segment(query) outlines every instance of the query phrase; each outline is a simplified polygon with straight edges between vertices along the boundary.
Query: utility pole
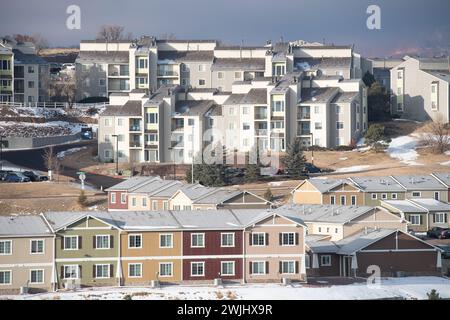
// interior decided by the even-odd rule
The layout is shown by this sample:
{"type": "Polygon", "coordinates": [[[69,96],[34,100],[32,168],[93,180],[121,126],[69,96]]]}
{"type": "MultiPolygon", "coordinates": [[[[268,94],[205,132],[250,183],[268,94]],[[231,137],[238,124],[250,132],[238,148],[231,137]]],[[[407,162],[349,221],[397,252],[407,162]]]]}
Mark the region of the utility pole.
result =
{"type": "Polygon", "coordinates": [[[112,135],[112,138],[113,136],[116,140],[116,162],[115,160],[116,164],[116,174],[117,176],[119,172],[118,167],[118,151],[119,153],[118,146],[118,135],[112,135]]]}

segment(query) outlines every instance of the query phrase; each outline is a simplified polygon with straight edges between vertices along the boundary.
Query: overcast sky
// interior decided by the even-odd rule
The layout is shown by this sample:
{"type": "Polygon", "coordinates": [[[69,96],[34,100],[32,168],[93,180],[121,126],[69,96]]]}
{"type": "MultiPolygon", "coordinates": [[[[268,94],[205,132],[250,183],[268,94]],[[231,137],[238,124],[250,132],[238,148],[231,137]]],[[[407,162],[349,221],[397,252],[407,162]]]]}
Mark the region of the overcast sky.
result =
{"type": "Polygon", "coordinates": [[[239,44],[243,40],[245,44],[262,44],[266,39],[279,40],[281,36],[286,40],[300,39],[339,44],[355,44],[356,50],[368,56],[388,56],[400,53],[449,53],[450,43],[450,0],[248,0],[128,0],[124,1],[108,0],[0,0],[0,35],[39,32],[48,40],[51,46],[71,46],[78,45],[81,39],[94,39],[99,26],[103,24],[115,24],[122,25],[136,37],[145,34],[158,36],[173,33],[179,39],[187,38],[192,39],[205,38],[222,40],[227,43],[239,44]],[[67,30],[66,25],[66,8],[72,4],[78,5],[81,9],[81,30],[67,30]],[[366,26],[367,15],[366,10],[371,3],[381,7],[381,30],[369,30],[366,26]]]}

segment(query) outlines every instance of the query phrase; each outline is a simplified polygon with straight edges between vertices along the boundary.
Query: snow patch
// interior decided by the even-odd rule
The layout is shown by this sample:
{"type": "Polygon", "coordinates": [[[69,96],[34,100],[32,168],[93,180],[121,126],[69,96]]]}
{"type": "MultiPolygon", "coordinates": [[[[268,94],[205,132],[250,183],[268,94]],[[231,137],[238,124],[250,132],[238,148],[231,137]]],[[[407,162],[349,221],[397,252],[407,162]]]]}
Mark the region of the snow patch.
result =
{"type": "Polygon", "coordinates": [[[417,166],[422,164],[416,162],[417,158],[418,158],[418,154],[415,149],[417,149],[418,139],[411,136],[403,136],[392,139],[386,151],[392,159],[393,158],[399,160],[404,163],[411,165],[417,166]]]}
{"type": "Polygon", "coordinates": [[[87,147],[81,147],[77,148],[73,148],[63,151],[62,151],[57,154],[57,158],[61,160],[65,158],[67,156],[74,153],[78,152],[82,150],[87,149],[87,147]]]}
{"type": "Polygon", "coordinates": [[[335,170],[336,173],[340,173],[357,172],[366,170],[370,168],[370,165],[357,165],[359,166],[355,166],[340,168],[335,170]]]}

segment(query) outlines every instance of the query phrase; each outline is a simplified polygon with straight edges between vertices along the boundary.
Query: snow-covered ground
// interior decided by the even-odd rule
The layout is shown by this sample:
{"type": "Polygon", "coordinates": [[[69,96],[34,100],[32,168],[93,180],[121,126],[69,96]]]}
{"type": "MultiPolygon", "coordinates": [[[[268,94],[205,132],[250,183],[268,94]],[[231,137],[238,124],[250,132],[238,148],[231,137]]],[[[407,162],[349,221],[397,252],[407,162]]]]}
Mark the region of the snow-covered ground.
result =
{"type": "Polygon", "coordinates": [[[80,147],[78,148],[73,148],[57,153],[57,158],[61,160],[65,158],[65,157],[69,155],[85,149],[87,149],[87,147],[80,147]]]}
{"type": "Polygon", "coordinates": [[[370,168],[370,165],[359,165],[355,166],[347,167],[336,169],[335,173],[345,173],[354,172],[358,172],[366,170],[370,168]]]}
{"type": "Polygon", "coordinates": [[[38,137],[53,136],[70,135],[75,134],[80,132],[82,127],[87,127],[91,126],[86,124],[80,123],[74,123],[62,121],[55,121],[44,123],[16,122],[6,122],[2,121],[0,124],[0,134],[4,136],[11,137],[38,137]]]}
{"type": "Polygon", "coordinates": [[[398,298],[413,299],[427,299],[427,293],[435,288],[442,298],[450,298],[450,279],[435,277],[406,277],[404,278],[390,278],[382,279],[379,286],[374,285],[369,286],[365,283],[357,283],[346,285],[326,286],[328,285],[314,286],[297,284],[290,286],[284,286],[276,284],[254,284],[219,287],[179,286],[166,286],[156,289],[145,287],[99,288],[85,289],[74,292],[62,292],[31,295],[0,296],[0,298],[17,299],[60,300],[114,300],[123,299],[128,294],[134,299],[156,300],[177,299],[183,300],[188,299],[198,300],[225,299],[282,300],[338,300],[398,298]]]}
{"type": "Polygon", "coordinates": [[[400,160],[400,161],[409,165],[422,165],[416,161],[418,157],[418,154],[416,150],[418,142],[418,139],[412,136],[400,136],[402,137],[393,138],[388,147],[386,151],[390,156],[392,158],[400,160]]]}

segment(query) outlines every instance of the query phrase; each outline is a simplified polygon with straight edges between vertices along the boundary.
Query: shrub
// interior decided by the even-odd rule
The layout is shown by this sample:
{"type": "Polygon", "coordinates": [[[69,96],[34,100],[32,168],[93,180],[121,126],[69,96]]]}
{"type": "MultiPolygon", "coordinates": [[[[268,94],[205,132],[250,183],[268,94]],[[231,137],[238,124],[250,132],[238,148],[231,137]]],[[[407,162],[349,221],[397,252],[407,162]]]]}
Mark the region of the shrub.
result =
{"type": "Polygon", "coordinates": [[[129,294],[125,294],[127,295],[123,296],[123,300],[133,300],[131,295],[129,294]]]}
{"type": "Polygon", "coordinates": [[[439,300],[441,299],[439,294],[436,289],[432,289],[428,294],[427,292],[428,300],[439,300]]]}
{"type": "Polygon", "coordinates": [[[80,194],[77,201],[80,206],[85,207],[87,203],[87,198],[83,189],[82,191],[81,189],[80,194]]]}

